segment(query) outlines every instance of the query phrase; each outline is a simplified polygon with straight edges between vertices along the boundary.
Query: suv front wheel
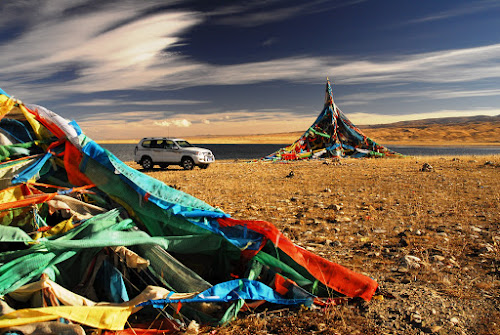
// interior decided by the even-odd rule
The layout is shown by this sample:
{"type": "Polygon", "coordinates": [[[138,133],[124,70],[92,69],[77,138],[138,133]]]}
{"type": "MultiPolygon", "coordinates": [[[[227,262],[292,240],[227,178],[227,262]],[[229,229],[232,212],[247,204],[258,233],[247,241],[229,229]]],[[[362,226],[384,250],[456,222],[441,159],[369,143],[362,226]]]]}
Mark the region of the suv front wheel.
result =
{"type": "Polygon", "coordinates": [[[194,163],[193,159],[192,159],[188,157],[184,157],[181,162],[182,167],[186,170],[191,170],[193,169],[195,164],[194,163]]]}
{"type": "Polygon", "coordinates": [[[147,157],[142,158],[141,164],[143,168],[147,170],[152,168],[153,166],[153,162],[151,158],[146,156],[147,157]]]}

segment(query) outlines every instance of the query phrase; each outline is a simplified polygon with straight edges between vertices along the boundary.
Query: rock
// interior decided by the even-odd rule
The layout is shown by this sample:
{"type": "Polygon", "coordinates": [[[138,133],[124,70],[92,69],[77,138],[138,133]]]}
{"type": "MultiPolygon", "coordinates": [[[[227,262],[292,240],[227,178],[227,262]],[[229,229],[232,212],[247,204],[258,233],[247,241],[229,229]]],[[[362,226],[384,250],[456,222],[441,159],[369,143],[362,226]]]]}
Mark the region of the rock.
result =
{"type": "Polygon", "coordinates": [[[421,168],[420,171],[425,172],[430,172],[434,171],[434,168],[428,163],[424,163],[421,168]]]}
{"type": "Polygon", "coordinates": [[[437,333],[444,327],[437,325],[430,327],[430,331],[433,333],[437,333]]]}
{"type": "Polygon", "coordinates": [[[402,247],[407,247],[409,244],[407,240],[403,237],[401,237],[399,241],[399,245],[402,247]]]}
{"type": "Polygon", "coordinates": [[[479,233],[482,232],[482,229],[475,226],[471,226],[470,229],[475,232],[479,233]]]}
{"type": "Polygon", "coordinates": [[[290,172],[286,177],[286,178],[290,178],[294,177],[295,173],[294,175],[294,171],[290,171],[290,172]]]}
{"type": "Polygon", "coordinates": [[[487,243],[485,243],[482,248],[478,251],[481,255],[482,254],[493,252],[495,251],[495,249],[491,244],[487,243]]]}
{"type": "Polygon", "coordinates": [[[436,232],[438,233],[442,233],[445,232],[446,227],[444,226],[439,226],[436,228],[436,232]]]}
{"type": "Polygon", "coordinates": [[[334,241],[332,241],[328,244],[332,247],[341,247],[342,245],[342,243],[340,241],[336,240],[334,241]]]}
{"type": "Polygon", "coordinates": [[[431,260],[435,262],[443,262],[445,259],[445,257],[440,255],[433,255],[432,257],[431,255],[431,260]]]}
{"type": "Polygon", "coordinates": [[[420,268],[422,261],[421,259],[415,256],[410,255],[406,255],[403,259],[403,264],[407,266],[407,268],[420,268]]]}
{"type": "Polygon", "coordinates": [[[455,325],[459,323],[459,319],[456,317],[452,317],[450,320],[451,323],[455,325]]]}
{"type": "Polygon", "coordinates": [[[342,208],[342,206],[337,204],[332,204],[328,206],[324,209],[332,209],[336,211],[340,211],[342,208]]]}
{"type": "Polygon", "coordinates": [[[310,225],[314,225],[318,224],[318,220],[314,218],[307,218],[306,220],[306,224],[310,225]]]}
{"type": "Polygon", "coordinates": [[[418,311],[417,311],[411,314],[411,321],[415,323],[420,324],[422,323],[422,318],[418,311]]]}

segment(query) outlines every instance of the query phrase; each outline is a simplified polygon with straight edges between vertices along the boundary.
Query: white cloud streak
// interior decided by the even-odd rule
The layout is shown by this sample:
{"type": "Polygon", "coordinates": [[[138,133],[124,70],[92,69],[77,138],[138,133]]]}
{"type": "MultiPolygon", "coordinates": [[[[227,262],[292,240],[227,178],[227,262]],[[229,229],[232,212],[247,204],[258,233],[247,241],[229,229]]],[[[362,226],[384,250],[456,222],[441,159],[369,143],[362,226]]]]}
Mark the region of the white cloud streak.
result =
{"type": "Polygon", "coordinates": [[[500,3],[495,0],[488,0],[484,1],[468,2],[464,5],[458,6],[446,11],[443,11],[426,16],[413,20],[408,21],[407,23],[424,23],[428,22],[441,20],[473,14],[493,9],[500,7],[500,3]]]}
{"type": "Polygon", "coordinates": [[[174,99],[167,99],[139,101],[135,101],[128,99],[125,101],[121,98],[118,99],[94,99],[87,101],[83,101],[66,104],[65,106],[94,107],[99,107],[136,106],[156,106],[160,107],[162,106],[181,105],[193,105],[204,104],[209,101],[186,100],[174,99]]]}
{"type": "Polygon", "coordinates": [[[336,1],[333,3],[329,0],[300,1],[296,5],[287,0],[269,0],[265,1],[249,1],[242,4],[233,4],[226,6],[222,6],[206,14],[213,18],[217,24],[244,27],[255,27],[264,25],[269,23],[283,21],[287,19],[295,17],[299,15],[307,15],[313,13],[330,10],[337,8],[350,6],[367,1],[367,0],[336,1]]]}
{"type": "Polygon", "coordinates": [[[189,120],[185,119],[173,119],[171,120],[155,121],[154,124],[158,126],[164,127],[168,127],[172,126],[182,128],[187,128],[191,126],[192,124],[189,120]]]}
{"type": "Polygon", "coordinates": [[[463,90],[459,89],[452,90],[450,89],[435,89],[433,90],[415,90],[387,91],[372,93],[363,93],[343,95],[342,98],[342,106],[355,105],[362,105],[384,99],[397,99],[401,100],[408,99],[427,99],[431,100],[454,99],[460,98],[485,97],[500,96],[500,89],[463,90]]]}

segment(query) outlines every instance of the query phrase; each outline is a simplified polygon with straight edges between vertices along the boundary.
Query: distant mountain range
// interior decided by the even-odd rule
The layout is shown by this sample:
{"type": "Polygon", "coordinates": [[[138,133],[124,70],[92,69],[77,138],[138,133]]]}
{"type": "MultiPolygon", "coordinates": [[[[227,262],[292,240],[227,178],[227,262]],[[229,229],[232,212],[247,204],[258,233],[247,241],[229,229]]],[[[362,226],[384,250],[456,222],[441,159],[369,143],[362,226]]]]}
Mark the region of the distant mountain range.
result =
{"type": "Polygon", "coordinates": [[[478,115],[480,116],[460,117],[433,118],[396,122],[386,124],[364,125],[359,125],[358,128],[369,129],[375,128],[398,127],[414,127],[419,126],[442,125],[456,125],[469,123],[488,122],[500,122],[500,115],[492,116],[482,115],[478,115]]]}
{"type": "MultiPolygon", "coordinates": [[[[385,145],[444,146],[448,145],[461,146],[484,145],[500,145],[500,115],[493,116],[454,117],[442,118],[433,118],[409,121],[402,121],[388,124],[366,125],[358,125],[364,134],[378,143],[385,145]]],[[[223,143],[232,144],[255,143],[263,144],[268,143],[289,145],[298,139],[307,129],[300,131],[286,132],[271,134],[237,135],[216,135],[185,137],[190,141],[197,144],[210,143],[223,143]]]]}
{"type": "Polygon", "coordinates": [[[387,145],[391,144],[395,145],[399,144],[410,145],[500,145],[500,115],[494,116],[483,116],[463,117],[433,118],[398,122],[387,124],[360,126],[359,127],[366,135],[379,143],[387,145]]]}

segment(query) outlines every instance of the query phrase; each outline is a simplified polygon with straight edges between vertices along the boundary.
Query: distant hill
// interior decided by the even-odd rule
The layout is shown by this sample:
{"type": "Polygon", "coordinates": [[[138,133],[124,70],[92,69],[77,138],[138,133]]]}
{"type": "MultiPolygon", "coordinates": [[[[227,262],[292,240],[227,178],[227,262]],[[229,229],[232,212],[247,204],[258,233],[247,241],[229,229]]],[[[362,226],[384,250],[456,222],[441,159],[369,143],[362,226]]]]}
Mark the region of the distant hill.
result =
{"type": "MultiPolygon", "coordinates": [[[[454,117],[442,118],[436,118],[397,122],[388,124],[366,125],[357,126],[364,134],[379,143],[385,145],[500,145],[500,115],[493,116],[454,117]]],[[[249,143],[259,143],[264,144],[268,143],[289,145],[300,137],[306,129],[302,131],[289,132],[285,133],[225,136],[204,136],[186,137],[193,143],[232,143],[236,144],[249,143]]]]}
{"type": "Polygon", "coordinates": [[[492,116],[482,115],[478,115],[480,116],[462,117],[431,118],[416,120],[405,121],[401,121],[387,124],[365,125],[358,126],[359,128],[368,129],[376,128],[397,127],[414,127],[418,126],[443,125],[457,125],[461,124],[490,122],[494,123],[496,122],[500,122],[500,115],[492,116]]]}
{"type": "Polygon", "coordinates": [[[392,144],[413,145],[500,145],[500,115],[495,116],[452,117],[444,118],[434,118],[418,120],[395,122],[397,123],[360,126],[359,127],[364,133],[375,141],[388,145],[392,144]]]}

